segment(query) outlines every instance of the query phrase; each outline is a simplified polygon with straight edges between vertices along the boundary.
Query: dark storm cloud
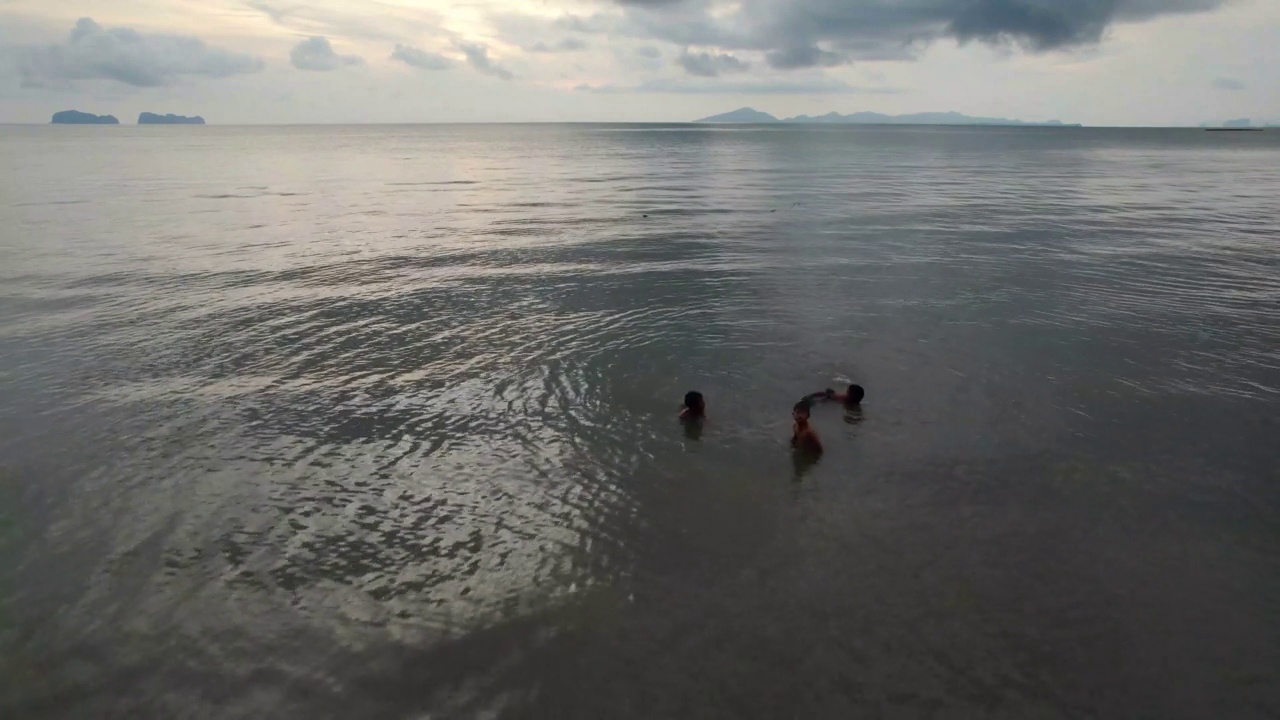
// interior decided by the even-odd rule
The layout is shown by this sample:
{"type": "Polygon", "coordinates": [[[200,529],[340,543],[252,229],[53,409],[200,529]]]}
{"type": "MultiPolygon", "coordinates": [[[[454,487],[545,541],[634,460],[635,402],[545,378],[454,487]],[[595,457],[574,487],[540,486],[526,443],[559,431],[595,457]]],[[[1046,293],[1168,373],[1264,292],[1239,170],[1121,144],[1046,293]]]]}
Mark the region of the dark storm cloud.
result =
{"type": "Polygon", "coordinates": [[[128,28],[104,28],[89,18],[81,18],[64,43],[25,47],[17,52],[16,63],[24,87],[57,87],[79,80],[106,79],[137,87],[151,87],[169,84],[181,76],[198,76],[218,78],[261,71],[263,61],[251,56],[211,47],[199,39],[185,36],[144,34],[128,28]]]}
{"type": "Polygon", "coordinates": [[[763,51],[770,66],[781,69],[831,66],[858,59],[910,59],[920,46],[943,37],[963,42],[1013,43],[1037,52],[1099,42],[1112,23],[1148,20],[1162,15],[1207,11],[1223,5],[1228,0],[743,0],[733,13],[716,12],[703,0],[672,2],[614,0],[624,11],[628,33],[684,45],[712,46],[730,50],[763,51]]]}
{"type": "Polygon", "coordinates": [[[452,63],[449,59],[442,55],[425,51],[409,46],[397,45],[391,56],[392,60],[397,60],[415,68],[426,70],[445,70],[451,67],[452,63]]]}
{"type": "Polygon", "coordinates": [[[700,77],[716,77],[723,73],[734,73],[743,72],[749,69],[750,65],[729,54],[717,54],[704,52],[692,53],[685,51],[675,60],[688,74],[700,77]]]}
{"type": "Polygon", "coordinates": [[[983,0],[951,8],[945,8],[949,17],[947,33],[963,41],[974,39],[987,41],[1010,40],[1021,41],[1035,49],[1049,49],[1099,41],[1105,28],[1116,18],[1118,0],[1076,0],[1070,3],[1059,0],[983,0]]]}
{"type": "Polygon", "coordinates": [[[514,76],[510,71],[495,63],[489,58],[487,46],[471,43],[457,42],[456,46],[466,57],[468,63],[478,72],[505,80],[511,80],[514,76]]]}
{"type": "Polygon", "coordinates": [[[1218,77],[1213,82],[1213,87],[1217,89],[1233,91],[1242,91],[1246,89],[1245,84],[1237,79],[1225,77],[1218,77]]]}
{"type": "Polygon", "coordinates": [[[323,72],[333,71],[343,67],[360,65],[364,62],[361,57],[353,55],[342,55],[336,52],[327,38],[318,36],[302,40],[292,51],[290,57],[294,67],[301,70],[323,72]]]}
{"type": "Polygon", "coordinates": [[[804,46],[770,52],[766,54],[766,60],[770,66],[776,69],[793,69],[815,67],[831,67],[847,63],[847,58],[842,54],[826,51],[814,46],[804,46]]]}

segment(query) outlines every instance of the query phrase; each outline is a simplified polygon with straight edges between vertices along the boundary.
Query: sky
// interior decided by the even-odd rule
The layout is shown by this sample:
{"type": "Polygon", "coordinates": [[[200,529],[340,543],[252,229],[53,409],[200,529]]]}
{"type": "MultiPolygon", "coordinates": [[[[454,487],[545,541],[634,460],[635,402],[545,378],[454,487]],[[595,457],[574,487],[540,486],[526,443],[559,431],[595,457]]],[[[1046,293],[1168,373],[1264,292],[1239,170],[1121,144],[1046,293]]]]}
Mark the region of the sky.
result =
{"type": "Polygon", "coordinates": [[[1102,125],[1195,125],[1237,118],[1280,123],[1280,0],[463,0],[0,0],[0,123],[41,123],[64,108],[117,116],[130,123],[143,111],[204,116],[211,123],[345,123],[567,121],[687,121],[747,105],[783,117],[801,114],[937,111],[1102,125]]]}

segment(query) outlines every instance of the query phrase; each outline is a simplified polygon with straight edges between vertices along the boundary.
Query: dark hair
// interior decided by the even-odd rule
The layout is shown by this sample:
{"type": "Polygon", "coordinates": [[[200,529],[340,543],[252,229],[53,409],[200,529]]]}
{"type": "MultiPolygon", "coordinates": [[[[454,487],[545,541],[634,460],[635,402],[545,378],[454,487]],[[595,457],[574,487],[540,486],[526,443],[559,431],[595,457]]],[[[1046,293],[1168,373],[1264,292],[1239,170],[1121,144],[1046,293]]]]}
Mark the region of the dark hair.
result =
{"type": "Polygon", "coordinates": [[[862,386],[855,384],[851,384],[847,392],[848,404],[858,404],[865,398],[865,391],[862,386]]]}
{"type": "Polygon", "coordinates": [[[691,391],[686,394],[684,400],[684,407],[692,409],[695,408],[700,408],[704,403],[704,398],[701,392],[691,391]]]}
{"type": "Polygon", "coordinates": [[[801,412],[807,415],[811,412],[812,403],[809,400],[805,399],[796,403],[793,409],[793,413],[799,413],[801,412]]]}

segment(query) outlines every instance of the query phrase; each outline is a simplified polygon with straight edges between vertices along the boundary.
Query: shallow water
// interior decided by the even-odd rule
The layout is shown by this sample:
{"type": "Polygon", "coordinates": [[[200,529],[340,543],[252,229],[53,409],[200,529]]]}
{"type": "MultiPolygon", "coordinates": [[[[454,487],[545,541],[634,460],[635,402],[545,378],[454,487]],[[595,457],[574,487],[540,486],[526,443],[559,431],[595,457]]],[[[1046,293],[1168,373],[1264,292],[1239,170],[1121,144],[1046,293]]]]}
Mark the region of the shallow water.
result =
{"type": "Polygon", "coordinates": [[[603,126],[323,127],[319,128],[0,128],[0,494],[0,706],[5,717],[609,717],[1260,717],[1280,715],[1280,134],[1145,130],[603,126]],[[801,394],[854,381],[869,389],[862,412],[814,411],[828,451],[816,464],[789,455],[789,408],[801,394]],[[675,423],[676,404],[689,388],[707,393],[710,417],[698,435],[675,423]]]}

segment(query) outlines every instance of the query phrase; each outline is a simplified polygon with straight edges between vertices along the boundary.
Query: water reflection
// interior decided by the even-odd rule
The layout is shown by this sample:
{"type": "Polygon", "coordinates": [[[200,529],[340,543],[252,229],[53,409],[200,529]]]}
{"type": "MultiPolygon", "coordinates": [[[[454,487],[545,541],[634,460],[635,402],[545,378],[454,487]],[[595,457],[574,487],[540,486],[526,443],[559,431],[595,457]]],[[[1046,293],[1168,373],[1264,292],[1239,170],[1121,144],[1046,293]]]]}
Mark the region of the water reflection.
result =
{"type": "Polygon", "coordinates": [[[0,131],[13,170],[0,183],[7,210],[0,319],[0,438],[11,523],[4,549],[16,580],[1,598],[20,631],[0,638],[22,685],[0,695],[13,716],[154,716],[180,704],[194,716],[343,716],[691,717],[715,708],[738,717],[847,716],[892,706],[931,712],[1198,717],[1269,705],[1221,677],[1274,678],[1273,620],[1255,600],[1276,591],[1268,568],[1276,508],[1271,418],[1280,395],[1273,218],[1280,216],[1279,148],[1269,133],[1229,150],[1200,134],[869,129],[759,132],[519,128],[210,128],[201,144],[130,134],[94,135],[21,128],[0,131]],[[789,453],[779,423],[798,394],[835,378],[864,377],[876,396],[872,411],[817,407],[824,458],[789,453]],[[670,401],[694,386],[716,399],[713,421],[672,427],[670,401]],[[1188,680],[1175,686],[1133,668],[1160,666],[1188,680]]]}
{"type": "Polygon", "coordinates": [[[791,450],[791,456],[794,473],[793,474],[793,482],[800,482],[816,468],[821,460],[822,454],[810,451],[798,449],[791,450]]]}
{"type": "Polygon", "coordinates": [[[705,421],[701,419],[683,419],[680,421],[686,439],[693,441],[697,441],[701,439],[703,434],[705,421]]]}

